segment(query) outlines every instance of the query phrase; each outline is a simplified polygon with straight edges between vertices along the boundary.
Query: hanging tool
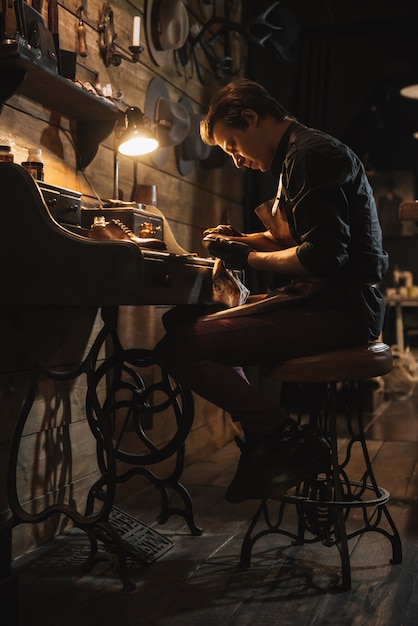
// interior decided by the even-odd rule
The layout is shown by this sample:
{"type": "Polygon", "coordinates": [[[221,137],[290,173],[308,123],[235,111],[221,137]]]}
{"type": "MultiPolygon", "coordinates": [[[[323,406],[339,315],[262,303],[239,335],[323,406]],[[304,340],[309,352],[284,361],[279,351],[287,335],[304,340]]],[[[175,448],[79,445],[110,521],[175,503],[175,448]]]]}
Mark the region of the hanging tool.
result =
{"type": "Polygon", "coordinates": [[[32,0],[32,7],[41,14],[42,13],[43,1],[44,0],[32,0]]]}
{"type": "Polygon", "coordinates": [[[52,33],[53,39],[55,45],[56,57],[58,61],[58,71],[61,75],[60,53],[59,34],[58,7],[58,3],[57,0],[48,0],[48,30],[52,33]]]}
{"type": "Polygon", "coordinates": [[[82,17],[82,13],[84,10],[84,6],[81,4],[77,10],[78,23],[77,30],[77,53],[82,57],[88,57],[88,49],[86,39],[86,31],[82,17]]]}

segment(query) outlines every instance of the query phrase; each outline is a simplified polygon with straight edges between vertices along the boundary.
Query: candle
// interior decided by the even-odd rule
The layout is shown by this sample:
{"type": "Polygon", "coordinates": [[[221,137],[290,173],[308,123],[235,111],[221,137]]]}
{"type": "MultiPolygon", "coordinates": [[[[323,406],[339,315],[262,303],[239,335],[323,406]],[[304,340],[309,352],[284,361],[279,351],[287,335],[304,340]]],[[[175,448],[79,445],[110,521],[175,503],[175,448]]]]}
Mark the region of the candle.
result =
{"type": "Polygon", "coordinates": [[[135,48],[140,46],[140,16],[136,16],[134,17],[133,26],[133,37],[132,44],[135,48]]]}

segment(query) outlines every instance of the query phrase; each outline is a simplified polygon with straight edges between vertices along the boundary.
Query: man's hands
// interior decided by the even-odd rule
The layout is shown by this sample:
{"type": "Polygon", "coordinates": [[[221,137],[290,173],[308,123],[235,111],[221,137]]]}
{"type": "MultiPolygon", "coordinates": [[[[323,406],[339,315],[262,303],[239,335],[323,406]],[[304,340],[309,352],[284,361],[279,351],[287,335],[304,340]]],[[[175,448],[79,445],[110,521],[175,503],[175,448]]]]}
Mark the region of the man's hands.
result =
{"type": "Polygon", "coordinates": [[[210,234],[216,234],[223,235],[241,237],[246,236],[240,232],[230,225],[228,224],[221,224],[217,226],[209,228],[203,231],[203,235],[206,236],[210,234]]]}
{"type": "Polygon", "coordinates": [[[210,255],[222,259],[225,265],[229,269],[250,269],[248,262],[248,255],[255,250],[244,243],[228,239],[215,233],[206,235],[203,240],[203,244],[207,249],[210,255]]]}

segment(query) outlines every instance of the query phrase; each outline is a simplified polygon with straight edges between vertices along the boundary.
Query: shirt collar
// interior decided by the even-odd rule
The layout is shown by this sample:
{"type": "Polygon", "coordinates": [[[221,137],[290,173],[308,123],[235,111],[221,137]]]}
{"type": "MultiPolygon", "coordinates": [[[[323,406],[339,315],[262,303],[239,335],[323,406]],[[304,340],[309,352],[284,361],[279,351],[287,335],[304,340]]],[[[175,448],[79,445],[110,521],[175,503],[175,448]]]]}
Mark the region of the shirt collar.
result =
{"type": "Polygon", "coordinates": [[[271,165],[270,172],[277,177],[278,177],[281,171],[283,162],[285,158],[291,133],[298,124],[298,121],[292,121],[286,129],[282,136],[280,140],[275,154],[271,165]]]}

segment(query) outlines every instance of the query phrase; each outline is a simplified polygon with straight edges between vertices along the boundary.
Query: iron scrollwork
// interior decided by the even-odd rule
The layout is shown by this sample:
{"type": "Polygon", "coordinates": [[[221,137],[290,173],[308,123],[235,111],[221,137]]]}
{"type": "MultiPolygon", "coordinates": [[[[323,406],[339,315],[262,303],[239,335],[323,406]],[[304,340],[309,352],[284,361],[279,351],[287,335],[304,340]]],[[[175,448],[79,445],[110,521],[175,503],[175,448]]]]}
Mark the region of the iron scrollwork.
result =
{"type": "Polygon", "coordinates": [[[279,0],[273,2],[261,13],[240,22],[233,20],[233,12],[236,7],[235,0],[223,0],[223,15],[217,14],[216,8],[217,0],[208,0],[203,3],[208,7],[212,6],[212,15],[197,33],[192,29],[184,48],[176,52],[180,64],[184,67],[190,63],[195,67],[199,79],[204,85],[205,83],[197,57],[197,46],[201,49],[210,68],[215,76],[222,84],[226,84],[241,72],[244,65],[234,53],[235,50],[242,50],[250,43],[263,47],[269,46],[274,54],[289,60],[289,47],[297,40],[299,33],[299,25],[290,13],[286,11],[279,0]]]}

